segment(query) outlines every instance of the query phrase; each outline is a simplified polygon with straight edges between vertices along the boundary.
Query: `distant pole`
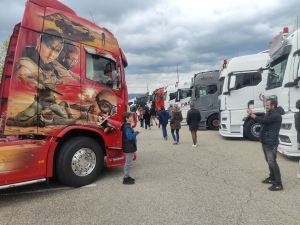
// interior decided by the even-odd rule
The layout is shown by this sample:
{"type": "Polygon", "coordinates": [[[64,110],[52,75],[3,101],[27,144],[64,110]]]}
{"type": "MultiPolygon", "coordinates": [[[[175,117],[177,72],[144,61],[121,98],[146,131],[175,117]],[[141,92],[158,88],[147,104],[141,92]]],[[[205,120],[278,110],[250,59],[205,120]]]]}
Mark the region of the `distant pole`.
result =
{"type": "Polygon", "coordinates": [[[147,82],[147,92],[149,92],[148,86],[149,84],[149,82],[147,82]]]}
{"type": "Polygon", "coordinates": [[[179,78],[178,69],[178,65],[180,64],[177,64],[177,81],[179,84],[179,78]]]}
{"type": "Polygon", "coordinates": [[[95,22],[91,12],[89,11],[91,16],[94,23],[95,25],[95,22]]]}

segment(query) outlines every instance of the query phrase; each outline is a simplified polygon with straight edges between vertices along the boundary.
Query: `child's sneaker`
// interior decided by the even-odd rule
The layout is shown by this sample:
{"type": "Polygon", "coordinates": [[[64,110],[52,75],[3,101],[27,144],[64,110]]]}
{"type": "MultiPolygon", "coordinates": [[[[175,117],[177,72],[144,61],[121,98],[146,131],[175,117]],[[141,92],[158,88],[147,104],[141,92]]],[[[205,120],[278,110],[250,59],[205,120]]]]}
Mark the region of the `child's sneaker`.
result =
{"type": "Polygon", "coordinates": [[[135,180],[134,182],[131,177],[126,177],[128,178],[123,178],[123,184],[128,185],[135,184],[135,180]]]}
{"type": "Polygon", "coordinates": [[[175,141],[174,140],[173,145],[177,145],[177,141],[175,141]]]}

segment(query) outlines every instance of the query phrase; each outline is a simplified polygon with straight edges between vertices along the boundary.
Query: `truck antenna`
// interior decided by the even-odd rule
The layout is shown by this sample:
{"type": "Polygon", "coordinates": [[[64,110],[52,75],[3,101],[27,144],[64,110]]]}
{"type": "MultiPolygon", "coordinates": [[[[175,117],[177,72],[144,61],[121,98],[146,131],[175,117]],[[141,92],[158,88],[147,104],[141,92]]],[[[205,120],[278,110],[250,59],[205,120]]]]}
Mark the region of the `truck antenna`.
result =
{"type": "Polygon", "coordinates": [[[94,23],[95,25],[95,22],[93,18],[92,14],[89,10],[91,16],[94,23]]]}

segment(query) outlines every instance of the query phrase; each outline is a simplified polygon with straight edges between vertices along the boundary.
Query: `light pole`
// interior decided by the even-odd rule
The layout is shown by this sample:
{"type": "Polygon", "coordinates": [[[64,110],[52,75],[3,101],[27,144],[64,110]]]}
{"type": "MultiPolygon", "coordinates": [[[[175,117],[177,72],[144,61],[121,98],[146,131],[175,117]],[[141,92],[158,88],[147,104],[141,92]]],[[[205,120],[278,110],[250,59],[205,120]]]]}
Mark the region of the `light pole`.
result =
{"type": "Polygon", "coordinates": [[[147,82],[147,92],[149,92],[148,86],[149,84],[149,82],[147,82]]]}
{"type": "Polygon", "coordinates": [[[178,67],[179,63],[177,63],[177,81],[179,84],[179,80],[178,67]]]}

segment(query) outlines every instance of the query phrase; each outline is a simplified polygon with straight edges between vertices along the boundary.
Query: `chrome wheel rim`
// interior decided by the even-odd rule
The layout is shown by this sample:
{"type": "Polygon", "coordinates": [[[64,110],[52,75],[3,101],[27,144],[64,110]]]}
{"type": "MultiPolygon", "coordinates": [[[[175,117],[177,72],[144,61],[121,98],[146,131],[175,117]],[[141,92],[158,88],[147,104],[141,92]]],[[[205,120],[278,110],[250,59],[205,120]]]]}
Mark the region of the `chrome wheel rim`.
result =
{"type": "Polygon", "coordinates": [[[259,136],[261,125],[257,124],[253,124],[251,127],[251,132],[255,137],[259,137],[259,136]]]}
{"type": "Polygon", "coordinates": [[[78,176],[86,176],[90,174],[94,169],[96,165],[96,157],[95,152],[88,148],[82,148],[75,153],[72,159],[71,165],[72,169],[73,172],[78,176]]]}

